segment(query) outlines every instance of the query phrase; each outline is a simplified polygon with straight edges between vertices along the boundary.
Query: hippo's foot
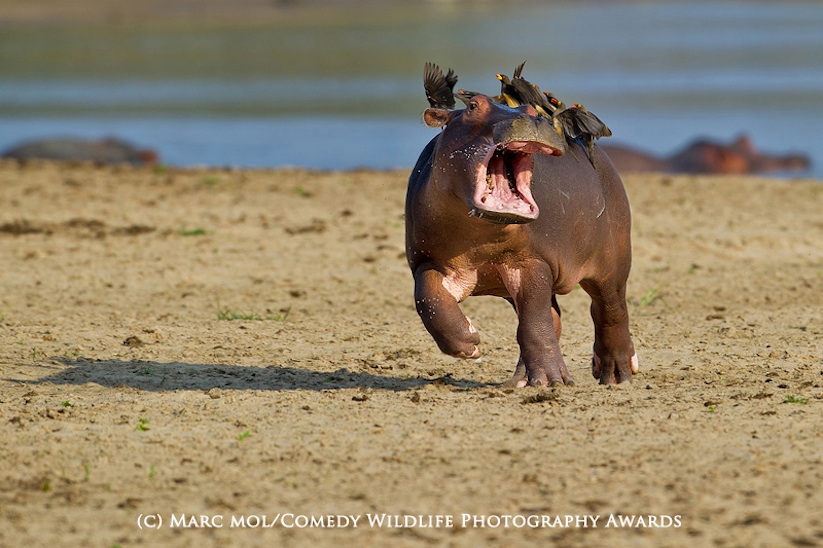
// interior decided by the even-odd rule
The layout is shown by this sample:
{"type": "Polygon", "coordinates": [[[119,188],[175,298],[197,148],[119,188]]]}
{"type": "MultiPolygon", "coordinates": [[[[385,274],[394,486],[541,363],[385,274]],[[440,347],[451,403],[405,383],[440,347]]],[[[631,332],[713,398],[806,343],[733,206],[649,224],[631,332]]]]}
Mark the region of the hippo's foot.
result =
{"type": "Polygon", "coordinates": [[[615,285],[604,282],[581,281],[581,285],[592,298],[591,313],[595,328],[595,338],[592,362],[592,374],[601,384],[608,385],[631,381],[632,375],[639,371],[638,360],[630,334],[628,314],[625,296],[625,286],[622,281],[615,290],[615,285]]]}
{"type": "Polygon", "coordinates": [[[522,358],[518,360],[515,372],[511,378],[501,384],[502,387],[519,388],[527,386],[563,386],[561,385],[573,386],[575,383],[566,366],[562,359],[559,364],[555,364],[545,367],[527,368],[522,358]]]}
{"type": "Polygon", "coordinates": [[[595,350],[592,360],[592,373],[595,379],[599,379],[600,384],[619,384],[627,381],[631,381],[633,375],[639,372],[639,361],[636,353],[633,353],[630,359],[609,357],[600,357],[595,350]]]}
{"type": "Polygon", "coordinates": [[[480,357],[481,353],[478,346],[480,339],[479,335],[468,317],[464,316],[466,325],[463,330],[453,329],[448,332],[439,332],[433,335],[441,351],[453,357],[463,359],[476,359],[480,357]]]}
{"type": "Polygon", "coordinates": [[[415,297],[418,313],[426,328],[432,336],[442,352],[454,357],[466,359],[474,359],[480,357],[480,351],[478,347],[480,340],[479,334],[470,321],[461,311],[455,296],[447,289],[448,285],[441,273],[431,268],[425,267],[415,272],[415,297]]]}

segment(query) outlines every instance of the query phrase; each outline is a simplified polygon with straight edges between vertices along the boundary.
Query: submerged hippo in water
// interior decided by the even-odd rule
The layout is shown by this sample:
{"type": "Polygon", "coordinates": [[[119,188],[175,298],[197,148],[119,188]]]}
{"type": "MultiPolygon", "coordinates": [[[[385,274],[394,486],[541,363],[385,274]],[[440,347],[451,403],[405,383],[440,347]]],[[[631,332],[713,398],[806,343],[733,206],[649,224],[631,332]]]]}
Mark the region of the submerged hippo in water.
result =
{"type": "Polygon", "coordinates": [[[521,354],[511,384],[516,386],[574,384],[558,345],[561,333],[560,310],[555,295],[569,293],[578,283],[591,297],[595,334],[592,373],[604,384],[626,382],[638,371],[638,362],[630,335],[625,292],[631,261],[629,204],[620,178],[606,155],[595,145],[590,163],[584,141],[562,139],[545,117],[540,117],[530,105],[513,108],[493,102],[483,94],[472,95],[465,109],[428,108],[423,115],[428,126],[445,128],[424,148],[410,177],[406,202],[406,255],[414,277],[416,307],[422,321],[443,352],[459,358],[477,358],[480,354],[478,333],[457,304],[472,295],[499,295],[514,305],[519,321],[517,336],[521,354]]]}
{"type": "Polygon", "coordinates": [[[742,135],[730,144],[704,139],[694,141],[679,151],[667,157],[659,157],[647,152],[620,145],[602,145],[618,170],[622,172],[654,172],[712,174],[749,174],[782,171],[801,171],[808,170],[811,164],[809,158],[802,154],[772,155],[758,151],[747,136],[742,135]]]}
{"type": "Polygon", "coordinates": [[[140,149],[128,143],[115,138],[106,138],[98,140],[91,140],[76,138],[51,138],[28,141],[20,144],[4,152],[1,157],[20,160],[41,159],[46,160],[83,162],[87,161],[99,164],[115,164],[126,163],[137,166],[142,165],[153,165],[157,163],[159,157],[154,150],[140,149]]]}

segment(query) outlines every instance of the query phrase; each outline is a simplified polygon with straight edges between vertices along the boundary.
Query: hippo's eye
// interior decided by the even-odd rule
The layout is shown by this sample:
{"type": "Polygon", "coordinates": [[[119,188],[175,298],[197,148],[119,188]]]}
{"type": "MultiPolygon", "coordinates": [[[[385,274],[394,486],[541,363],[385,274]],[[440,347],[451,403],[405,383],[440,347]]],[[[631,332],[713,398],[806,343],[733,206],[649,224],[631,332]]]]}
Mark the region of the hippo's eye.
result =
{"type": "Polygon", "coordinates": [[[469,103],[468,108],[469,110],[473,110],[477,109],[479,105],[478,104],[478,103],[473,101],[469,103]]]}

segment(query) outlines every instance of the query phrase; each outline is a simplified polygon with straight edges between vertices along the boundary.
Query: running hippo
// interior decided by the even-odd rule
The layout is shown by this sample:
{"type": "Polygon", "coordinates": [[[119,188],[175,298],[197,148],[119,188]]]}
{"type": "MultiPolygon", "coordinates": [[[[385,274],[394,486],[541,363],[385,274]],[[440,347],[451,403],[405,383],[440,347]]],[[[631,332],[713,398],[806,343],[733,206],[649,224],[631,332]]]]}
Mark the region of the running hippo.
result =
{"type": "Polygon", "coordinates": [[[782,171],[801,171],[808,170],[811,164],[808,157],[801,154],[771,155],[758,151],[753,145],[749,137],[741,135],[729,145],[706,139],[695,140],[681,150],[668,157],[658,157],[650,153],[619,145],[602,145],[618,170],[622,172],[655,172],[713,174],[746,174],[782,171]]]}
{"type": "Polygon", "coordinates": [[[630,333],[625,293],[631,260],[629,204],[620,178],[606,155],[595,145],[590,163],[586,143],[578,139],[561,139],[550,121],[539,115],[530,104],[514,108],[496,103],[483,94],[471,94],[464,109],[428,108],[423,115],[427,126],[444,128],[423,150],[410,176],[406,201],[406,255],[414,277],[416,308],[423,322],[443,353],[467,359],[480,357],[478,333],[457,304],[472,295],[491,295],[506,298],[515,308],[519,321],[517,332],[520,355],[513,378],[507,383],[516,386],[574,384],[558,345],[561,332],[560,311],[555,295],[568,293],[578,284],[591,296],[595,335],[592,372],[602,385],[629,381],[639,368],[630,333]]]}
{"type": "Polygon", "coordinates": [[[4,152],[1,157],[22,160],[39,159],[61,161],[89,161],[98,164],[112,164],[127,163],[135,166],[156,164],[158,160],[157,153],[151,150],[137,148],[130,144],[115,138],[107,138],[99,140],[89,140],[77,138],[51,138],[30,141],[22,143],[4,152]]]}

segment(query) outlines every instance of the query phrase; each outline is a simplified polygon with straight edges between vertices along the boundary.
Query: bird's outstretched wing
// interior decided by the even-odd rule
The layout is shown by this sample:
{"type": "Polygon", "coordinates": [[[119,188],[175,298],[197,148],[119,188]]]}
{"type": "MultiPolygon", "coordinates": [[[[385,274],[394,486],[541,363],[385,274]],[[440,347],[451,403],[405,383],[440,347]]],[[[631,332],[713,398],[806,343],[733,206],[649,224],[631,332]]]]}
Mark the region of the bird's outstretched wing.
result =
{"type": "Polygon", "coordinates": [[[577,104],[571,109],[575,112],[576,122],[581,132],[587,134],[591,135],[596,138],[605,137],[610,137],[612,133],[609,127],[593,113],[581,105],[577,104]]]}
{"type": "Polygon", "coordinates": [[[441,69],[435,64],[427,62],[424,68],[424,87],[427,99],[432,108],[454,109],[455,105],[455,98],[453,92],[454,87],[457,82],[457,74],[450,68],[445,76],[441,69]]]}

